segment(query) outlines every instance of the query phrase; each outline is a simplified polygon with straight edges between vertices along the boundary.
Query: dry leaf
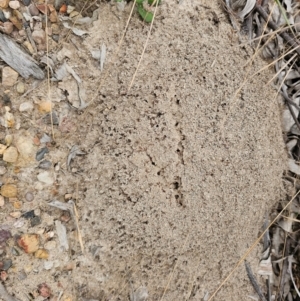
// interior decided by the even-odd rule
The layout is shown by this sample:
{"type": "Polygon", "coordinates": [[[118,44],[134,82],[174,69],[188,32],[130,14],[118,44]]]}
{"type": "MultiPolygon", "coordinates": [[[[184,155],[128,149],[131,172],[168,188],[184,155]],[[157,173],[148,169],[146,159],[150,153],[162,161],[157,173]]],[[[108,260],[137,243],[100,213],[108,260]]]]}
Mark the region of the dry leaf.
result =
{"type": "Polygon", "coordinates": [[[246,4],[242,11],[239,12],[238,15],[241,19],[244,19],[245,16],[251,12],[254,7],[256,3],[256,0],[247,0],[246,4]]]}

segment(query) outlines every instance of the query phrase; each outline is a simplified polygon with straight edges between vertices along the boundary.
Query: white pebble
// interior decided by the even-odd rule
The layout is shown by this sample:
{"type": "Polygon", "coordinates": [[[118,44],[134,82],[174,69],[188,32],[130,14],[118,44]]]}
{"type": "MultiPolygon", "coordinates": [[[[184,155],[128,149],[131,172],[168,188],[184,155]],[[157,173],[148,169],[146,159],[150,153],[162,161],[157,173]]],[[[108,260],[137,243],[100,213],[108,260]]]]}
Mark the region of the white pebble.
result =
{"type": "Polygon", "coordinates": [[[19,1],[10,1],[9,3],[9,7],[16,10],[16,9],[20,8],[20,4],[19,1]]]}
{"type": "Polygon", "coordinates": [[[20,112],[29,111],[33,110],[33,104],[30,102],[24,102],[20,104],[19,109],[20,112]]]}
{"type": "Polygon", "coordinates": [[[50,270],[53,266],[54,265],[53,261],[45,261],[44,263],[44,267],[46,270],[50,270]]]}
{"type": "Polygon", "coordinates": [[[52,250],[56,248],[57,245],[55,241],[51,240],[53,241],[49,241],[44,244],[44,248],[48,250],[52,250]]]}
{"type": "Polygon", "coordinates": [[[38,181],[42,182],[48,185],[52,185],[54,183],[54,179],[51,173],[47,171],[42,171],[44,172],[41,172],[37,175],[38,181]]]}

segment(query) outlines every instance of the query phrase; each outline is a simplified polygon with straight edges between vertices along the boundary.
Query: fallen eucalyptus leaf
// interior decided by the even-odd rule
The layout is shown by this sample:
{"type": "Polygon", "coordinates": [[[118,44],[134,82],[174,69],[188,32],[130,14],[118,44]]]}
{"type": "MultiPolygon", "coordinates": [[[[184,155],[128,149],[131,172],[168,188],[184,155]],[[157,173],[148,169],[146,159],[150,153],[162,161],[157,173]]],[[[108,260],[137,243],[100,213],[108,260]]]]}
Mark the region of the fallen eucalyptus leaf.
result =
{"type": "Polygon", "coordinates": [[[294,173],[298,175],[300,175],[300,166],[297,164],[296,164],[294,159],[289,159],[288,162],[289,170],[294,173]]]}
{"type": "Polygon", "coordinates": [[[75,28],[71,26],[66,22],[63,22],[64,27],[68,29],[72,30],[73,33],[78,36],[82,36],[86,34],[88,34],[88,32],[81,30],[77,28],[75,28]]]}
{"type": "Polygon", "coordinates": [[[56,231],[58,236],[59,244],[60,242],[60,247],[62,251],[68,251],[69,249],[68,241],[67,236],[66,227],[60,222],[62,221],[57,220],[55,221],[56,231]]]}
{"type": "Polygon", "coordinates": [[[71,149],[67,159],[67,165],[69,169],[70,165],[70,164],[73,159],[78,155],[83,155],[87,154],[85,153],[80,150],[78,145],[73,145],[71,149]]]}
{"type": "Polygon", "coordinates": [[[244,19],[245,16],[251,12],[254,7],[256,3],[256,0],[247,0],[246,4],[242,11],[239,12],[238,15],[241,19],[244,19]]]}

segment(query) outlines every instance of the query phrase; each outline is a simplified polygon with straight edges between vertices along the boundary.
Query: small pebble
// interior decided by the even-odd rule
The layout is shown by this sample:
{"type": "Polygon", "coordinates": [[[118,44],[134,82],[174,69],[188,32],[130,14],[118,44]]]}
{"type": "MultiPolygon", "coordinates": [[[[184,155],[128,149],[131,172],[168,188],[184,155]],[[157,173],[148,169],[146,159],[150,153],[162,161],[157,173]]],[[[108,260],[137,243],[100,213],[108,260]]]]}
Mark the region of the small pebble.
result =
{"type": "Polygon", "coordinates": [[[3,155],[4,151],[6,150],[7,146],[3,144],[0,144],[0,155],[3,155]]]}
{"type": "Polygon", "coordinates": [[[47,143],[51,142],[51,137],[44,133],[42,137],[40,139],[40,143],[47,143]]]}
{"type": "Polygon", "coordinates": [[[48,259],[49,257],[49,252],[47,250],[43,249],[38,249],[35,253],[35,257],[41,259],[48,259]]]}
{"type": "Polygon", "coordinates": [[[19,211],[15,211],[17,212],[11,212],[9,215],[14,218],[17,219],[21,217],[21,212],[19,211]]]}
{"type": "Polygon", "coordinates": [[[61,221],[66,223],[67,222],[71,219],[71,216],[69,212],[68,211],[64,211],[62,215],[61,214],[60,219],[61,221]]]}
{"type": "Polygon", "coordinates": [[[38,250],[39,246],[39,236],[35,234],[23,234],[17,241],[18,245],[27,253],[34,253],[38,250]]]}
{"type": "Polygon", "coordinates": [[[35,51],[34,50],[30,42],[29,41],[25,41],[23,44],[23,46],[27,49],[30,54],[34,54],[35,51]]]}
{"type": "Polygon", "coordinates": [[[60,169],[60,162],[59,162],[55,165],[54,169],[57,173],[60,169]]]}
{"type": "Polygon", "coordinates": [[[43,101],[38,104],[38,108],[41,113],[47,113],[51,112],[51,111],[53,107],[53,105],[51,101],[43,101]]]}
{"type": "Polygon", "coordinates": [[[5,22],[8,21],[5,17],[3,12],[1,8],[0,9],[0,20],[1,22],[5,22]]]}
{"type": "Polygon", "coordinates": [[[36,216],[32,218],[30,222],[32,228],[33,227],[34,227],[40,224],[41,224],[41,218],[38,216],[36,216]]]}
{"type": "Polygon", "coordinates": [[[24,5],[27,6],[29,6],[31,2],[31,0],[22,0],[24,5]]]}
{"type": "Polygon", "coordinates": [[[39,208],[35,209],[34,212],[35,216],[40,216],[41,214],[41,209],[39,208]]]}
{"type": "Polygon", "coordinates": [[[70,18],[75,18],[73,17],[79,16],[78,18],[80,18],[79,13],[80,12],[74,11],[72,11],[69,15],[70,18]]]}
{"type": "Polygon", "coordinates": [[[33,2],[32,4],[30,4],[28,8],[29,12],[31,15],[32,16],[39,16],[39,11],[33,2]]]}
{"type": "Polygon", "coordinates": [[[46,14],[46,11],[48,15],[49,13],[49,11],[46,5],[44,4],[37,4],[36,6],[41,13],[46,14]]]}
{"type": "Polygon", "coordinates": [[[33,144],[37,146],[39,146],[41,144],[40,141],[39,137],[37,136],[36,135],[33,139],[33,144]]]}
{"type": "Polygon", "coordinates": [[[23,82],[19,82],[16,87],[17,92],[20,94],[24,94],[25,90],[25,86],[23,82]]]}
{"type": "Polygon", "coordinates": [[[42,229],[38,229],[36,232],[37,234],[42,235],[43,235],[43,234],[45,230],[43,227],[42,229]]]}
{"type": "Polygon", "coordinates": [[[4,117],[4,126],[8,128],[10,128],[14,127],[15,123],[15,120],[13,114],[9,112],[10,110],[10,108],[6,106],[5,109],[6,111],[4,117]]]}
{"type": "Polygon", "coordinates": [[[70,271],[74,269],[75,265],[73,262],[70,262],[66,264],[63,268],[63,270],[70,271]]]}
{"type": "Polygon", "coordinates": [[[34,196],[32,192],[26,192],[25,197],[26,201],[28,202],[32,202],[34,198],[34,196]]]}
{"type": "Polygon", "coordinates": [[[25,220],[23,219],[19,219],[13,224],[15,228],[22,228],[25,224],[25,220]]]}
{"type": "Polygon", "coordinates": [[[10,146],[13,140],[13,136],[9,134],[10,135],[6,135],[5,138],[5,142],[7,146],[10,146]]]}
{"type": "Polygon", "coordinates": [[[52,241],[49,241],[44,244],[44,248],[48,250],[52,250],[56,248],[57,245],[55,241],[51,240],[52,241]]]}
{"type": "Polygon", "coordinates": [[[0,207],[3,207],[5,203],[4,197],[2,196],[0,196],[0,207]]]}
{"type": "Polygon", "coordinates": [[[26,219],[31,219],[35,217],[34,210],[31,210],[23,214],[23,217],[26,219]]]}
{"type": "Polygon", "coordinates": [[[19,1],[15,0],[9,2],[9,7],[15,10],[19,8],[20,8],[20,4],[19,1]]]}
{"type": "Polygon", "coordinates": [[[13,205],[14,209],[20,210],[22,207],[22,202],[18,201],[14,202],[13,205]]]}
{"type": "Polygon", "coordinates": [[[52,185],[54,183],[54,179],[52,174],[51,173],[47,171],[42,171],[44,172],[40,172],[37,176],[38,181],[39,181],[48,185],[52,185]]]}
{"type": "Polygon", "coordinates": [[[32,266],[28,265],[23,267],[25,268],[24,269],[25,273],[29,274],[32,270],[32,266]]]}
{"type": "Polygon", "coordinates": [[[2,11],[6,19],[9,20],[11,18],[12,14],[12,13],[11,9],[7,8],[8,9],[3,9],[2,11]]]}
{"type": "Polygon", "coordinates": [[[44,234],[44,239],[47,240],[48,240],[54,237],[54,232],[52,231],[50,231],[44,234]]]}
{"type": "Polygon", "coordinates": [[[23,12],[23,16],[25,20],[25,21],[30,22],[30,21],[32,17],[29,13],[25,12],[23,12]]]}
{"type": "Polygon", "coordinates": [[[26,32],[23,28],[22,30],[19,30],[19,35],[22,37],[26,37],[26,32]]]}
{"type": "Polygon", "coordinates": [[[57,23],[58,21],[57,13],[55,10],[51,12],[49,18],[52,23],[57,23]]]}
{"type": "Polygon", "coordinates": [[[69,200],[72,199],[72,194],[70,193],[66,193],[68,194],[65,194],[64,198],[65,200],[69,200]]]}
{"type": "Polygon", "coordinates": [[[20,252],[17,248],[13,247],[12,246],[11,251],[12,255],[15,256],[20,256],[20,252]]]}
{"type": "Polygon", "coordinates": [[[40,160],[44,159],[45,154],[48,153],[49,153],[49,151],[47,147],[45,147],[43,148],[38,150],[36,154],[36,160],[38,161],[42,161],[40,160]]]}
{"type": "Polygon", "coordinates": [[[58,43],[59,41],[59,35],[57,34],[53,34],[52,37],[53,40],[58,43]]]}
{"type": "Polygon", "coordinates": [[[8,259],[7,259],[3,261],[3,265],[1,269],[5,271],[7,271],[12,265],[12,260],[8,259]]]}
{"type": "Polygon", "coordinates": [[[53,122],[53,125],[57,125],[59,124],[59,120],[56,112],[54,111],[52,111],[52,119],[51,121],[51,116],[50,114],[46,114],[43,118],[44,122],[47,124],[52,124],[53,122]]]}
{"type": "Polygon", "coordinates": [[[35,42],[40,45],[43,45],[45,43],[46,35],[44,30],[40,29],[41,30],[34,30],[32,33],[32,37],[35,42]]]}
{"type": "Polygon", "coordinates": [[[9,1],[11,0],[0,0],[0,8],[7,8],[9,4],[9,1]]]}
{"type": "Polygon", "coordinates": [[[43,184],[40,182],[36,182],[34,188],[36,189],[34,190],[42,191],[44,188],[43,184]]]}
{"type": "Polygon", "coordinates": [[[1,186],[1,194],[2,196],[10,198],[11,197],[16,197],[17,195],[17,187],[15,185],[11,184],[6,184],[1,186]]]}
{"type": "Polygon", "coordinates": [[[28,101],[29,102],[24,102],[20,104],[19,109],[20,112],[28,111],[32,111],[34,107],[32,103],[28,101]]]}
{"type": "Polygon", "coordinates": [[[38,167],[42,169],[47,170],[51,168],[52,164],[51,162],[47,160],[44,160],[40,162],[38,167]]]}
{"type": "Polygon", "coordinates": [[[0,166],[0,175],[4,175],[7,171],[6,167],[2,166],[0,166]]]}
{"type": "Polygon", "coordinates": [[[8,275],[6,271],[1,271],[0,276],[0,277],[2,281],[6,281],[8,277],[8,275]]]}
{"type": "Polygon", "coordinates": [[[19,200],[18,199],[17,197],[10,197],[9,200],[10,203],[13,203],[19,200]]]}
{"type": "Polygon", "coordinates": [[[75,6],[68,5],[67,10],[67,14],[69,14],[75,10],[75,6]]]}
{"type": "Polygon", "coordinates": [[[16,148],[12,146],[11,146],[5,150],[3,154],[3,160],[7,162],[12,163],[16,162],[18,158],[18,152],[16,148]]]}
{"type": "Polygon", "coordinates": [[[13,23],[7,21],[6,23],[5,21],[0,29],[2,32],[8,35],[9,35],[13,32],[14,26],[13,28],[13,23]]]}
{"type": "Polygon", "coordinates": [[[50,270],[54,265],[53,261],[45,261],[44,263],[44,267],[46,270],[50,270]]]}
{"type": "Polygon", "coordinates": [[[15,70],[10,67],[7,66],[2,69],[2,82],[3,86],[12,87],[16,82],[18,78],[18,74],[19,75],[15,70]]]}
{"type": "Polygon", "coordinates": [[[43,284],[38,285],[38,291],[41,296],[45,298],[49,298],[51,295],[51,290],[49,286],[45,283],[41,283],[43,284]]]}
{"type": "Polygon", "coordinates": [[[1,244],[5,243],[8,239],[12,237],[11,233],[10,232],[10,231],[3,229],[1,229],[0,232],[0,242],[1,244]]]}

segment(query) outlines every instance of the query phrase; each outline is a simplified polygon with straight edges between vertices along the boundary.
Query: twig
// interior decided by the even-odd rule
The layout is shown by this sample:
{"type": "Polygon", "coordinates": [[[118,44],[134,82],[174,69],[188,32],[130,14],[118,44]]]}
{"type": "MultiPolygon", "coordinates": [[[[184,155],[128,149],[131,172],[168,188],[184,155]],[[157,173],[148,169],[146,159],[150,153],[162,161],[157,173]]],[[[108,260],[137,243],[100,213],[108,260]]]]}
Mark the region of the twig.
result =
{"type": "Polygon", "coordinates": [[[245,259],[245,266],[248,277],[252,285],[259,297],[261,301],[267,301],[267,300],[262,292],[262,291],[256,279],[256,278],[253,273],[250,266],[245,259]]]}
{"type": "Polygon", "coordinates": [[[8,293],[5,288],[3,284],[0,281],[0,296],[3,300],[4,298],[4,301],[17,301],[19,300],[9,294],[8,293]]]}
{"type": "MultiPolygon", "coordinates": [[[[279,28],[276,24],[276,23],[270,20],[268,21],[269,17],[267,13],[262,6],[258,5],[255,8],[255,9],[262,17],[266,22],[268,22],[268,26],[273,30],[278,30],[279,28]]],[[[299,46],[299,43],[296,39],[296,41],[287,33],[283,31],[279,32],[280,36],[292,47],[299,46]]],[[[299,48],[295,48],[295,50],[300,56],[300,50],[299,48]]]]}

